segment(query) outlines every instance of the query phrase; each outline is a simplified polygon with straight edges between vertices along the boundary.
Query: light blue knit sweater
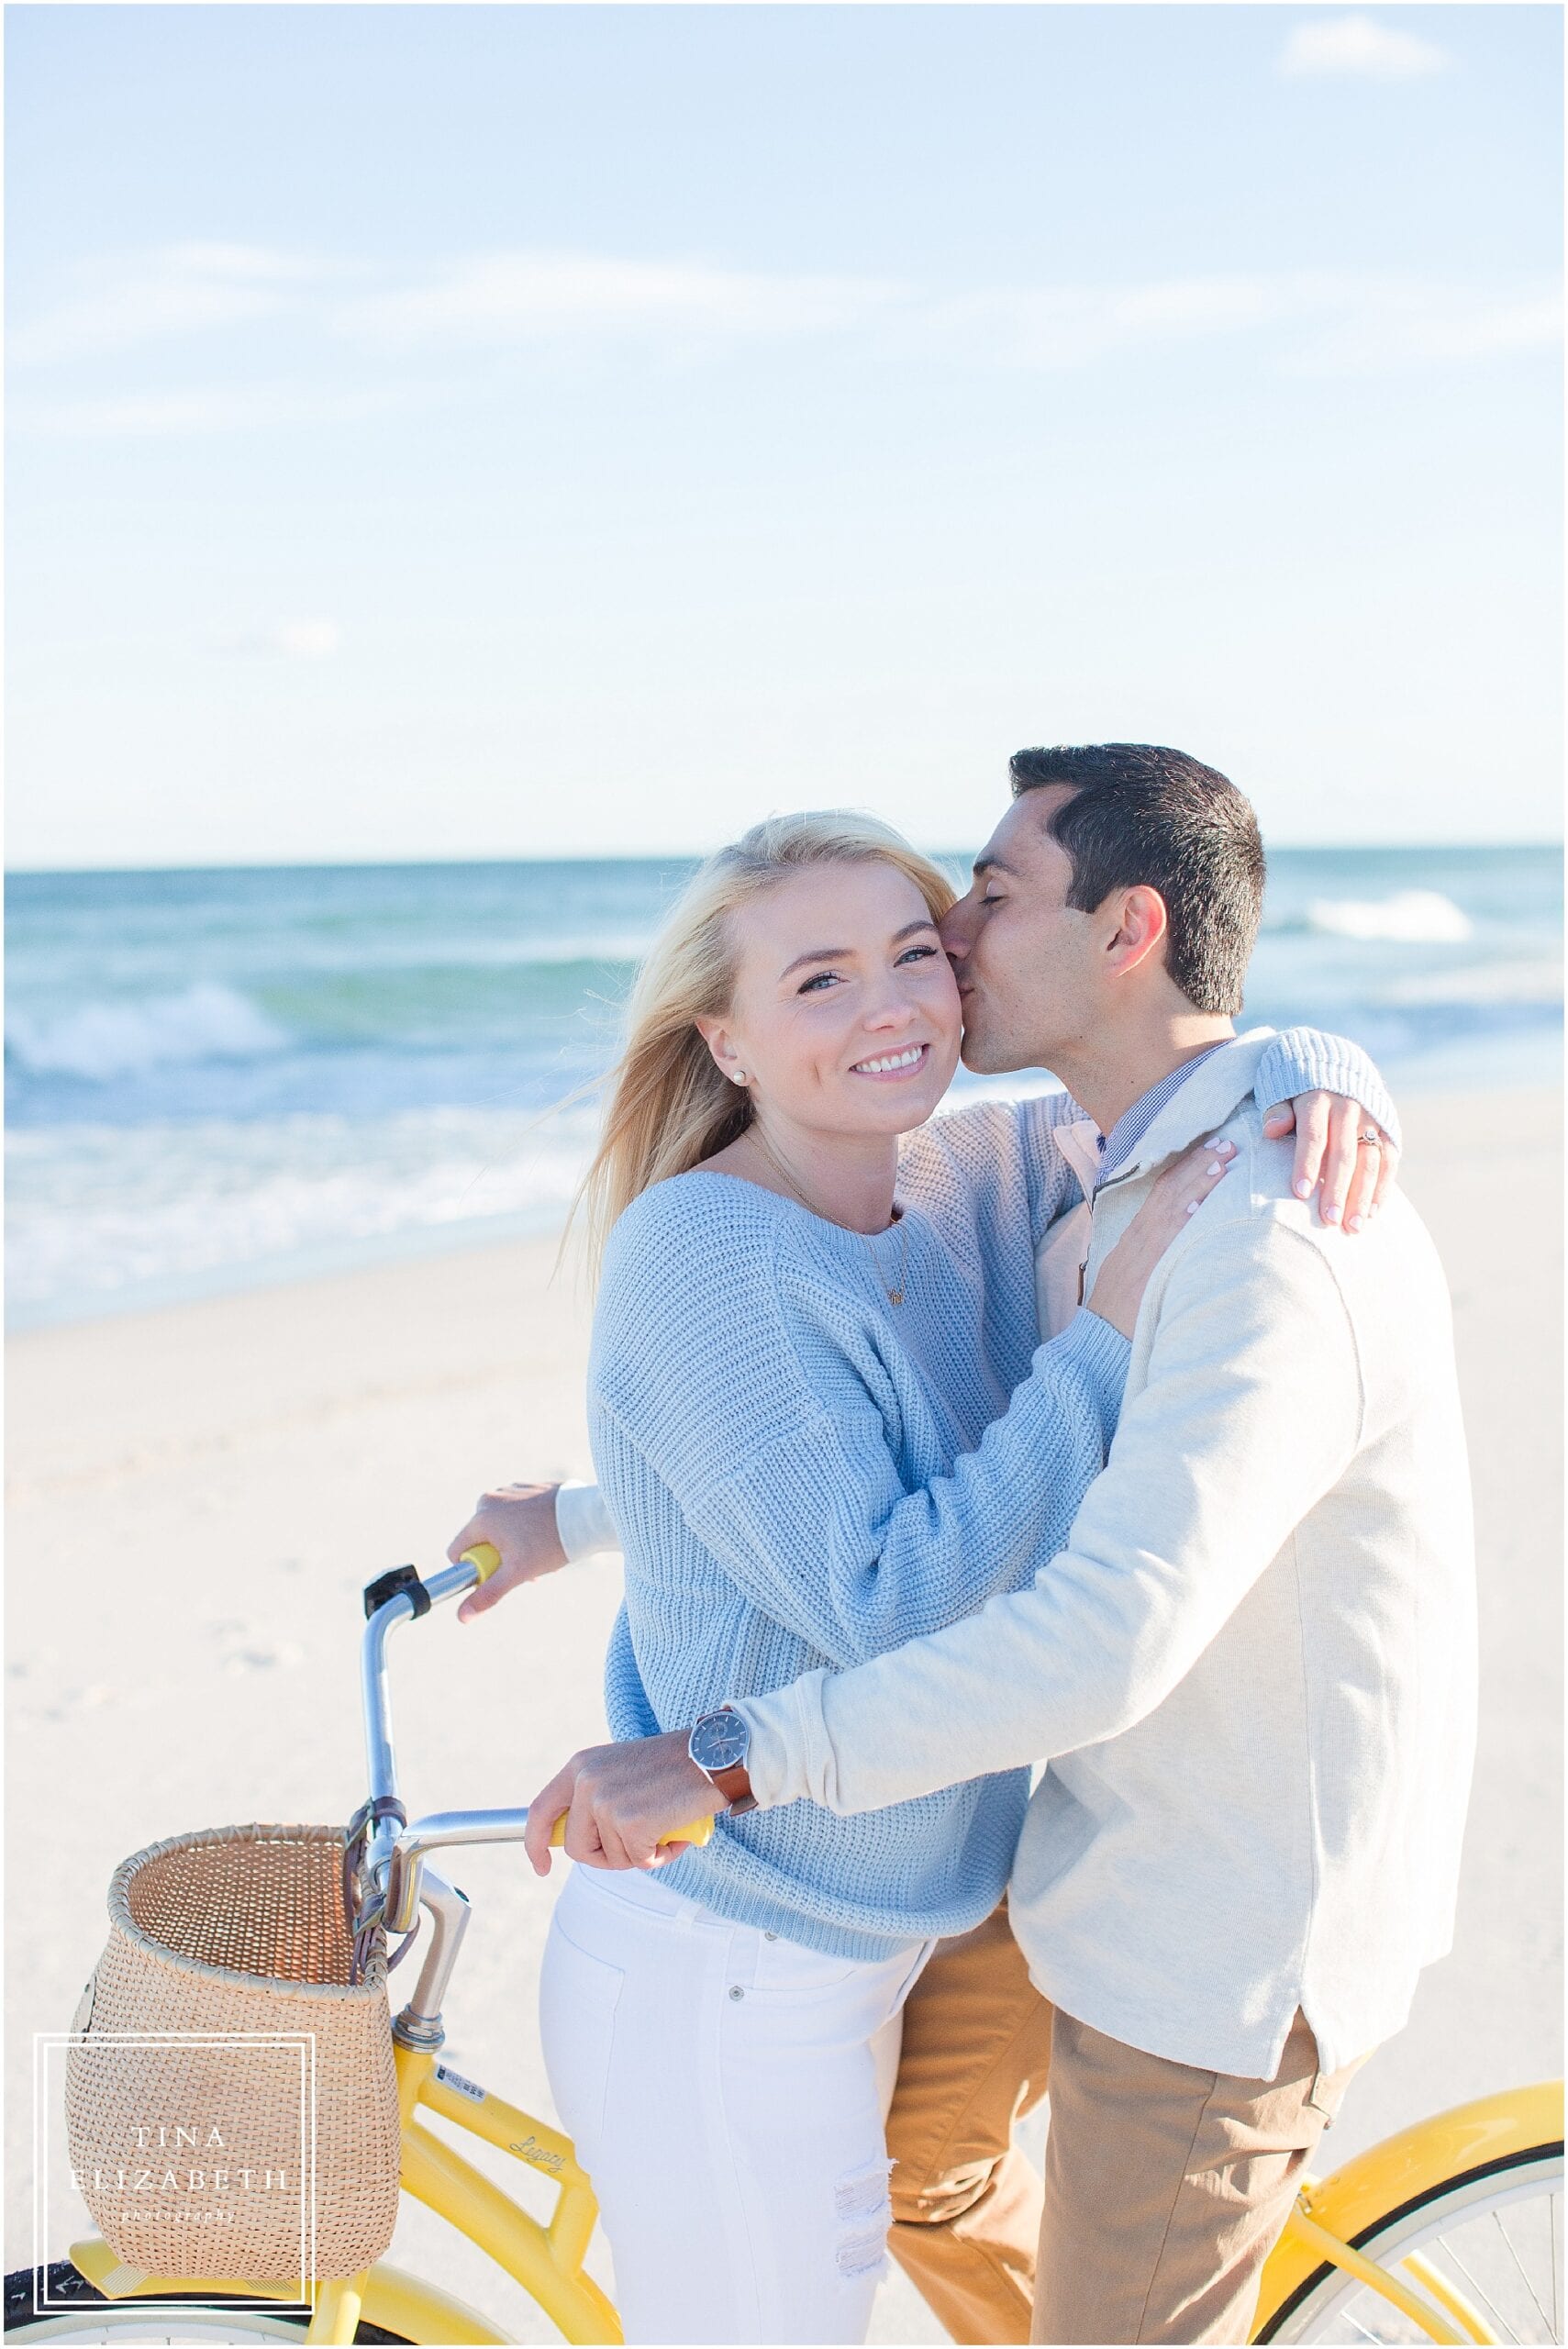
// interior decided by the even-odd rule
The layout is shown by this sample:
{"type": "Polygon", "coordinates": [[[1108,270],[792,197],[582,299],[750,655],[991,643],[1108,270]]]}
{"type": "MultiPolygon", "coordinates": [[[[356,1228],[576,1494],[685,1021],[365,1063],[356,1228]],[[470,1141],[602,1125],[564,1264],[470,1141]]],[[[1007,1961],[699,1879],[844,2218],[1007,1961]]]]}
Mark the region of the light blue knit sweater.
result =
{"type": "MultiPolygon", "coordinates": [[[[1073,1105],[1061,1097],[983,1106],[933,1120],[900,1151],[900,1224],[867,1240],[740,1178],[697,1171],[655,1185],[619,1218],[606,1256],[589,1373],[590,1433],[598,1476],[623,1537],[626,1596],[606,1658],[606,1706],[613,1735],[622,1740],[687,1723],[728,1697],[773,1690],[819,1666],[847,1666],[966,1616],[995,1592],[1016,1588],[1060,1548],[1113,1437],[1129,1348],[1115,1330],[1086,1311],[1050,1345],[1038,1345],[1034,1248],[1051,1220],[1080,1195],[1051,1133],[1073,1105]]],[[[718,1823],[711,1845],[670,1865],[662,1880],[722,1914],[823,1951],[874,1959],[918,1938],[963,1932],[990,1911],[1005,1887],[1029,1793],[1028,1772],[985,1776],[880,1811],[842,1818],[805,1801],[718,1823]]],[[[1272,1045],[1259,1071],[1258,1097],[1284,1098],[1329,1079],[1359,1096],[1393,1131],[1393,1110],[1374,1070],[1352,1047],[1298,1030],[1272,1045]]]]}

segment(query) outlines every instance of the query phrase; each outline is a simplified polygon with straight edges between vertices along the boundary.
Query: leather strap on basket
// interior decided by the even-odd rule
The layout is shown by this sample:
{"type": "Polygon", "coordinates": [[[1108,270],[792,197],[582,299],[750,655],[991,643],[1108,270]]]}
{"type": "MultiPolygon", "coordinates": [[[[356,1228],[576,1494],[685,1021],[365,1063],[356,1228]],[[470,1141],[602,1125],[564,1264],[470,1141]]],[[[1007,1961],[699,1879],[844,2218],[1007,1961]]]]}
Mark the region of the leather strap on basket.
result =
{"type": "Polygon", "coordinates": [[[423,1920],[422,1916],[417,1917],[413,1926],[399,1943],[395,1952],[387,1961],[387,1970],[388,1976],[399,1965],[417,1938],[423,1920]]]}
{"type": "MultiPolygon", "coordinates": [[[[395,1819],[400,1827],[407,1824],[406,1809],[395,1797],[382,1796],[367,1799],[355,1812],[345,1829],[342,1862],[342,1887],[345,1921],[351,1943],[350,1986],[363,1982],[373,1949],[375,1932],[381,1925],[384,1910],[384,1896],[373,1892],[362,1909],[357,1898],[360,1867],[371,1832],[384,1819],[395,1819]]],[[[406,1951],[417,1930],[417,1924],[400,1944],[395,1956],[389,1961],[388,1971],[406,1951]]]]}

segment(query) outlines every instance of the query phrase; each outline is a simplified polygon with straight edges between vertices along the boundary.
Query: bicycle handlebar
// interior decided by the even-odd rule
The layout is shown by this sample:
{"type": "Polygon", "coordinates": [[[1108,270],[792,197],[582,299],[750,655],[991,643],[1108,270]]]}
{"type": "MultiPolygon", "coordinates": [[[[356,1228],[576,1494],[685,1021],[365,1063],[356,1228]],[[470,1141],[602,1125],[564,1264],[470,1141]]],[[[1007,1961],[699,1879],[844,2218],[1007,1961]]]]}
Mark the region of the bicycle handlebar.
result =
{"type": "MultiPolygon", "coordinates": [[[[366,1622],[361,1646],[361,1701],[369,1790],[373,1799],[397,1800],[395,1761],[390,1724],[390,1701],[385,1665],[385,1642],[393,1628],[415,1617],[415,1602],[405,1591],[385,1599],[366,1622]]],[[[479,1586],[495,1572],[501,1560],[492,1545],[481,1542],[465,1553],[461,1561],[421,1578],[429,1604],[435,1606],[479,1586]]]]}
{"type": "MultiPolygon", "coordinates": [[[[367,1863],[372,1876],[383,1875],[396,1860],[395,1883],[389,1879],[388,1925],[406,1932],[417,1907],[419,1863],[424,1852],[452,1842],[520,1840],[528,1816],[524,1809],[437,1815],[397,1829],[393,1817],[383,1814],[373,1831],[367,1863]]],[[[392,1802],[398,1800],[385,1658],[385,1640],[395,1626],[415,1617],[415,1601],[405,1590],[386,1599],[367,1620],[361,1648],[361,1689],[368,1776],[372,1798],[392,1802]]],[[[487,1580],[502,1562],[493,1545],[481,1542],[464,1553],[459,1562],[421,1578],[431,1606],[457,1597],[487,1580]]],[[[706,1815],[662,1840],[702,1847],[712,1839],[714,1818],[706,1815]]],[[[565,1813],[554,1824],[550,1842],[558,1848],[565,1844],[565,1813]]]]}

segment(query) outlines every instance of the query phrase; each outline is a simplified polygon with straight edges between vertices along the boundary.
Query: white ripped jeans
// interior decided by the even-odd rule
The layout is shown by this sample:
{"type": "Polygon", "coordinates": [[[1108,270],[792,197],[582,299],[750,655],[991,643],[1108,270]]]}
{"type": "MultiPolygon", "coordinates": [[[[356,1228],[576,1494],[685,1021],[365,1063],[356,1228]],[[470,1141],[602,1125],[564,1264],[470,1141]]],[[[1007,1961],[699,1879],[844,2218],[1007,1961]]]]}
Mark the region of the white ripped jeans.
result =
{"type": "Polygon", "coordinates": [[[575,1867],[557,1904],[542,1966],[540,2009],[543,2050],[557,2111],[595,2185],[615,2266],[615,2293],[628,2343],[856,2343],[865,2339],[890,2221],[884,2126],[898,2063],[903,2002],[936,1943],[911,1943],[891,1958],[863,1962],[819,1953],[718,1916],[644,1875],[575,1867]]]}

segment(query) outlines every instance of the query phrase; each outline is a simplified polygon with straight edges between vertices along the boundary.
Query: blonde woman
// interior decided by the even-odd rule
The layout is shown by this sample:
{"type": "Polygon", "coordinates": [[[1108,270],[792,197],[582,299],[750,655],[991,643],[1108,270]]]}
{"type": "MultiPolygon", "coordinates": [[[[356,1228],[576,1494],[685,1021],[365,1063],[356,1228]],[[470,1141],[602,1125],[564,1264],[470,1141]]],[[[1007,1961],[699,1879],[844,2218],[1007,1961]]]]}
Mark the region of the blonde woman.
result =
{"type": "MultiPolygon", "coordinates": [[[[707,863],[677,907],[640,974],[586,1197],[602,1266],[588,1386],[594,1461],[622,1538],[627,1590],[607,1660],[606,1709],[617,1739],[643,1737],[823,1665],[844,1667],[958,1619],[1025,1579],[1061,1545],[1114,1434],[1133,1319],[1152,1264],[1224,1173],[1225,1152],[1201,1148],[1167,1173],[1060,1337],[1038,1343],[1035,1248],[1065,1197],[1053,1100],[980,1107],[927,1126],[960,1057],[961,1004],[938,928],[954,896],[941,874],[880,823],[832,813],[772,820],[707,863]]],[[[806,1804],[719,1819],[712,1843],[646,1874],[574,1868],[555,1910],[540,1992],[551,2091],[598,2191],[629,2341],[851,2343],[864,2338],[888,2224],[885,2116],[896,2067],[902,2003],[939,1939],[976,1926],[1001,1898],[1029,1792],[1018,1770],[852,1818],[806,1804]]],[[[1273,1098],[1313,1085],[1313,1039],[1271,1047],[1273,1098]]],[[[482,1509],[452,1544],[504,1534],[495,1508],[482,1509]]]]}

